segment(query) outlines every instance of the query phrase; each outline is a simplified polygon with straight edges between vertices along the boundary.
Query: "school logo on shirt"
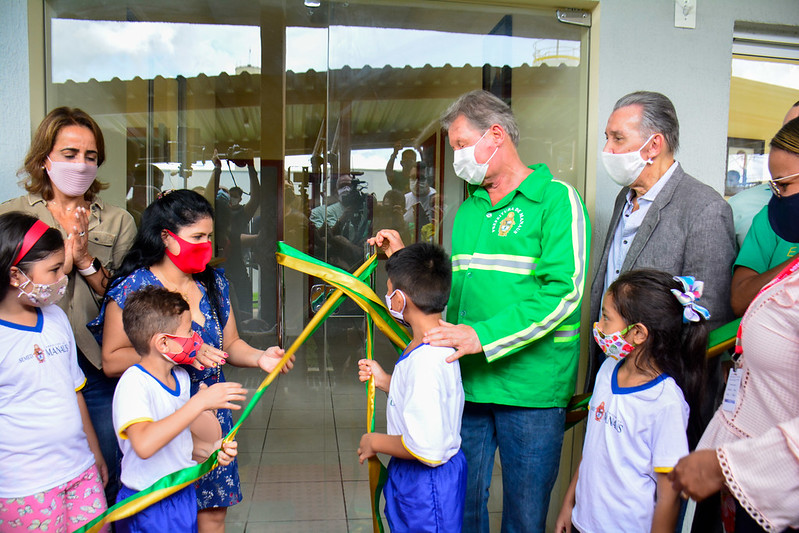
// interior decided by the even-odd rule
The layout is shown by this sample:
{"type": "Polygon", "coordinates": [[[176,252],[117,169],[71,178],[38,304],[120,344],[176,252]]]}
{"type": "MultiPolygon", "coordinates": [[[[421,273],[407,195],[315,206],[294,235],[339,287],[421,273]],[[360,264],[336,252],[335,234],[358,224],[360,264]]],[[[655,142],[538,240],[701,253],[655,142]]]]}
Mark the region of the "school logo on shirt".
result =
{"type": "Polygon", "coordinates": [[[496,232],[500,237],[504,237],[517,234],[520,230],[524,222],[524,213],[519,207],[508,207],[501,211],[495,217],[491,232],[496,232]]]}
{"type": "Polygon", "coordinates": [[[605,412],[605,405],[603,401],[596,409],[595,414],[595,420],[600,422],[605,412]]]}
{"type": "Polygon", "coordinates": [[[596,408],[594,416],[596,422],[602,422],[617,432],[622,433],[624,426],[623,422],[618,416],[606,411],[605,405],[604,401],[596,408]]]}
{"type": "Polygon", "coordinates": [[[39,363],[43,363],[45,360],[45,354],[43,350],[37,345],[39,344],[34,344],[34,348],[33,352],[35,356],[39,363]]]}
{"type": "Polygon", "coordinates": [[[23,363],[35,359],[40,363],[45,363],[48,357],[52,359],[55,356],[61,355],[69,353],[69,344],[65,342],[64,342],[47,345],[43,348],[36,344],[33,345],[32,352],[19,357],[18,363],[23,363]]]}

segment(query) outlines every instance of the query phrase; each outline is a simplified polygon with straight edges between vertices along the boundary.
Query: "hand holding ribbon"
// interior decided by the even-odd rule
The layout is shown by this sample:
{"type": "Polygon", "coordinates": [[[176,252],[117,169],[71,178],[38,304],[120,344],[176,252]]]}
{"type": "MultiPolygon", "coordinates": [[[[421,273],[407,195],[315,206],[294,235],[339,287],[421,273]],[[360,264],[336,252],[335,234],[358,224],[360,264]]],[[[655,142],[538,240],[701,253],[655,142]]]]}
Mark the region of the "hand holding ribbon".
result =
{"type": "Polygon", "coordinates": [[[683,323],[692,322],[699,322],[700,318],[709,319],[710,315],[709,311],[704,307],[698,304],[697,301],[702,295],[704,285],[703,281],[698,281],[692,276],[674,276],[673,279],[681,283],[683,287],[683,292],[676,289],[671,289],[671,292],[684,307],[683,318],[683,323]]]}

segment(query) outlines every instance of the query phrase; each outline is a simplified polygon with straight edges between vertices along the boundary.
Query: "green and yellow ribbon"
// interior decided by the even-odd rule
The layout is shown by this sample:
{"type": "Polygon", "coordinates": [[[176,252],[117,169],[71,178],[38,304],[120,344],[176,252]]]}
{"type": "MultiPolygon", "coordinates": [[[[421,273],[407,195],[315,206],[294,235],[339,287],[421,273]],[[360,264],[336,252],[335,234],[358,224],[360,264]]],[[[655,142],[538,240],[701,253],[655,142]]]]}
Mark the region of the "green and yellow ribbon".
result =
{"type": "MultiPolygon", "coordinates": [[[[238,421],[226,436],[224,442],[231,441],[262,397],[265,391],[296,351],[341,304],[345,295],[351,298],[367,313],[367,358],[373,358],[373,325],[388,336],[400,353],[411,340],[406,329],[395,322],[381,300],[364,281],[370,277],[377,265],[376,254],[372,256],[352,274],[324,263],[281,242],[278,246],[277,259],[279,264],[322,279],[336,288],[285,353],[272,372],[266,376],[243,411],[238,421]]],[[[149,487],[117,503],[80,529],[75,533],[96,533],[105,525],[131,516],[190,485],[218,466],[216,449],[205,462],[172,473],[160,479],[149,487]]],[[[372,495],[372,512],[374,533],[384,533],[379,513],[380,494],[386,478],[386,469],[376,457],[369,459],[369,478],[372,495]]],[[[367,381],[367,432],[373,432],[375,424],[375,392],[374,379],[367,381]]]]}
{"type": "MultiPolygon", "coordinates": [[[[409,333],[393,319],[381,300],[365,282],[377,267],[376,256],[372,256],[352,274],[322,262],[281,242],[276,255],[279,264],[321,279],[336,288],[285,353],[273,371],[266,376],[243,411],[241,416],[225,438],[225,442],[233,440],[240,427],[260,400],[267,388],[298,349],[342,303],[345,295],[350,298],[365,311],[367,324],[367,358],[373,359],[374,335],[374,325],[386,335],[400,354],[410,341],[409,333]]],[[[96,533],[106,524],[131,516],[192,484],[217,466],[218,449],[203,463],[164,476],[149,487],[114,505],[75,533],[96,533]]],[[[380,495],[387,476],[386,469],[377,458],[373,457],[368,461],[373,527],[374,533],[383,533],[384,529],[379,514],[380,495]]],[[[717,355],[728,348],[734,343],[740,319],[720,327],[709,334],[708,358],[717,355]]],[[[366,383],[367,399],[367,432],[374,432],[376,393],[373,377],[366,383]]],[[[590,395],[580,395],[574,397],[568,408],[576,418],[569,421],[567,429],[584,417],[587,410],[590,395]]]]}
{"type": "MultiPolygon", "coordinates": [[[[400,354],[411,340],[407,330],[393,319],[380,298],[360,279],[340,269],[329,265],[280,242],[276,256],[279,264],[321,279],[338,289],[331,295],[330,300],[338,297],[342,293],[347,295],[366,312],[367,326],[367,358],[373,359],[373,327],[377,326],[392,342],[400,354]]],[[[374,533],[383,533],[384,529],[380,517],[379,510],[380,496],[387,477],[387,471],[377,457],[373,457],[368,460],[370,490],[372,495],[371,508],[374,533]]],[[[374,432],[375,414],[376,393],[373,377],[366,383],[367,395],[367,432],[374,432]]],[[[368,262],[377,260],[374,254],[368,262]]]]}
{"type": "Polygon", "coordinates": [[[737,319],[709,332],[708,341],[707,358],[711,358],[719,355],[729,349],[734,348],[737,334],[741,319],[737,319]]]}

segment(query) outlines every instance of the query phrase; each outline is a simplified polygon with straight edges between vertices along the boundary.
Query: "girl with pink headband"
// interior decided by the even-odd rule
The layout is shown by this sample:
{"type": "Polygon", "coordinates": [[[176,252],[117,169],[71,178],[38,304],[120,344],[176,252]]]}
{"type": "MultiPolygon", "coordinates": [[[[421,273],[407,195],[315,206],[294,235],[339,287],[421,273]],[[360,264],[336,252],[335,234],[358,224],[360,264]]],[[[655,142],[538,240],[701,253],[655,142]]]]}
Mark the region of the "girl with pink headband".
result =
{"type": "Polygon", "coordinates": [[[67,277],[64,272],[65,250],[61,233],[32,216],[17,212],[0,215],[0,371],[0,524],[0,530],[6,532],[37,530],[58,531],[75,531],[107,508],[103,489],[108,473],[81,391],[86,380],[78,365],[75,341],[66,313],[55,304],[66,293],[67,277]]]}

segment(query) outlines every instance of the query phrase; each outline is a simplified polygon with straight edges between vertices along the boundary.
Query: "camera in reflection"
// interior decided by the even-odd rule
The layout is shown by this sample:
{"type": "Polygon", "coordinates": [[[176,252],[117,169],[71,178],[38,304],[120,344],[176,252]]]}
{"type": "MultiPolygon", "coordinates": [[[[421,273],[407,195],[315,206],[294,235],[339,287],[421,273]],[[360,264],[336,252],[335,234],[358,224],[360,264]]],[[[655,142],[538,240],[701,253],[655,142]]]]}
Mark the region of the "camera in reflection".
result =
{"type": "Polygon", "coordinates": [[[356,211],[366,206],[368,195],[365,191],[367,184],[364,180],[358,179],[357,176],[363,174],[363,172],[350,172],[351,179],[351,183],[348,191],[341,195],[340,199],[342,206],[348,209],[356,211]]]}

